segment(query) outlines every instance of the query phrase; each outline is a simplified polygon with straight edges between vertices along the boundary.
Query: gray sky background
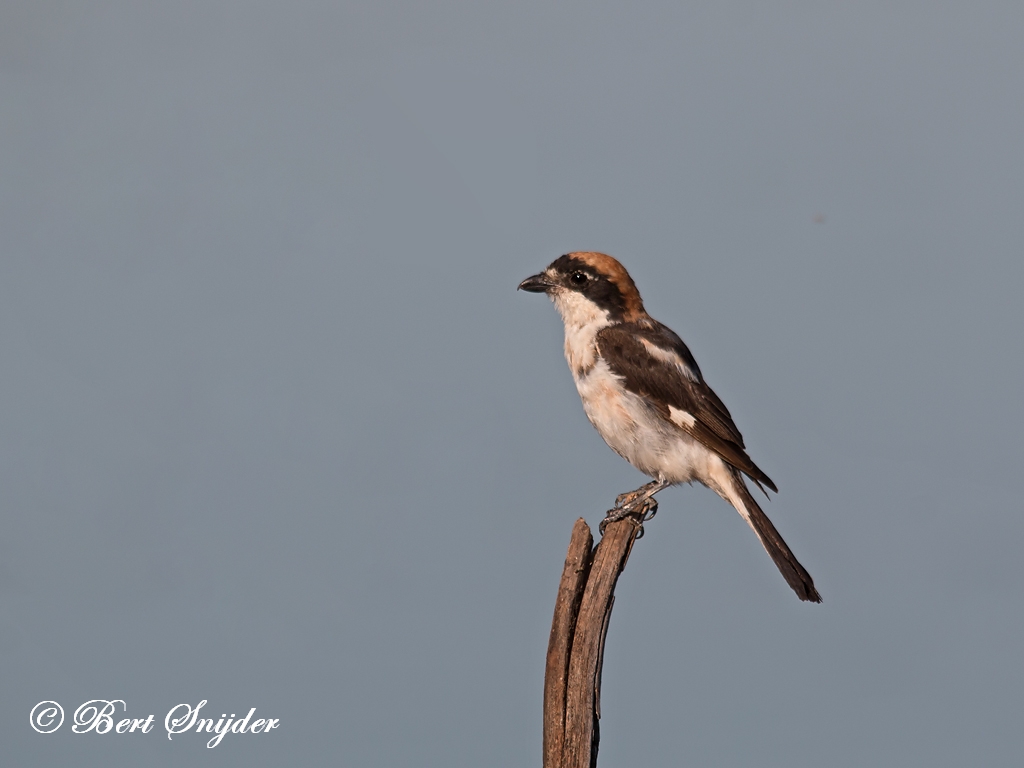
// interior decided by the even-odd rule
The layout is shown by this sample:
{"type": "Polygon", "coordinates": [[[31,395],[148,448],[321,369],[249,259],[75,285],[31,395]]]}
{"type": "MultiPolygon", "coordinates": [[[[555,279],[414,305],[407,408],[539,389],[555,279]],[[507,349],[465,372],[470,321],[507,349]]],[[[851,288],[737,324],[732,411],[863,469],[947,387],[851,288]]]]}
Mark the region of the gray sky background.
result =
{"type": "Polygon", "coordinates": [[[617,494],[643,482],[588,426],[561,354],[561,325],[547,301],[514,288],[566,250],[605,250],[627,264],[653,314],[681,334],[781,493],[766,508],[824,594],[823,606],[799,604],[736,512],[703,488],[669,489],[620,583],[605,658],[601,766],[949,766],[1018,764],[1024,752],[1021,465],[1024,286],[1024,6],[1019,3],[539,3],[67,3],[11,1],[0,6],[0,748],[8,765],[137,766],[537,766],[543,662],[556,586],[574,518],[597,522],[617,494]],[[90,698],[124,698],[130,716],[156,715],[159,729],[147,735],[36,735],[26,721],[35,702],[54,698],[68,711],[90,698]],[[208,711],[282,718],[269,736],[232,736],[211,751],[192,733],[168,741],[159,724],[172,705],[208,699],[208,711]]]}

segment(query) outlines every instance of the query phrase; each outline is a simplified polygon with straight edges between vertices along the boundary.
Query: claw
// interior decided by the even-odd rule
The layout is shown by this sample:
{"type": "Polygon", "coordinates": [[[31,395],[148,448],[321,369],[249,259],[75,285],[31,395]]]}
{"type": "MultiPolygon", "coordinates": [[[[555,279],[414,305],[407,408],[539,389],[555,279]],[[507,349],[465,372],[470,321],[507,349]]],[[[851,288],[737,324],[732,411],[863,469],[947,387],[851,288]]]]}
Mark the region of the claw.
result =
{"type": "Polygon", "coordinates": [[[657,514],[659,507],[658,502],[652,497],[648,497],[645,502],[643,513],[642,523],[652,520],[657,514]]]}

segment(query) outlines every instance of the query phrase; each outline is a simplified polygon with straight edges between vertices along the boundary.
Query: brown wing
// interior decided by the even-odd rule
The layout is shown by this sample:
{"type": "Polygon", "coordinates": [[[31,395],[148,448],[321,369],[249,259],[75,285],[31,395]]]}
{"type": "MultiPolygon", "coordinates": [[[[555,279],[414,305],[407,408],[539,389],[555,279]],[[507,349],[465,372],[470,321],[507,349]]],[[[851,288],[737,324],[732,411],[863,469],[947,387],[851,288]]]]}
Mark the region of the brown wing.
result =
{"type": "Polygon", "coordinates": [[[627,389],[643,396],[655,404],[663,418],[684,431],[755,481],[777,492],[777,488],[768,476],[756,466],[746,453],[743,439],[725,405],[705,382],[689,350],[676,334],[662,324],[642,325],[635,322],[608,326],[597,334],[597,344],[602,356],[627,389]],[[670,406],[693,416],[693,424],[681,424],[671,420],[670,406]]]}

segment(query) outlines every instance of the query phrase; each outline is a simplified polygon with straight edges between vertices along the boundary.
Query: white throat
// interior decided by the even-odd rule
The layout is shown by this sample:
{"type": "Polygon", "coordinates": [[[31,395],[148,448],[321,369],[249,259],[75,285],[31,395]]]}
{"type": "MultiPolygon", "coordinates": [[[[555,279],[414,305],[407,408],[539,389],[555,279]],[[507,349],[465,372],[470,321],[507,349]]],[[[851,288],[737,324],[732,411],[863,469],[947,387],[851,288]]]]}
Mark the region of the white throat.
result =
{"type": "Polygon", "coordinates": [[[575,291],[562,289],[552,292],[551,299],[563,320],[565,331],[565,355],[570,368],[575,378],[579,378],[592,368],[596,361],[596,334],[611,323],[608,311],[600,308],[596,304],[575,291]]]}

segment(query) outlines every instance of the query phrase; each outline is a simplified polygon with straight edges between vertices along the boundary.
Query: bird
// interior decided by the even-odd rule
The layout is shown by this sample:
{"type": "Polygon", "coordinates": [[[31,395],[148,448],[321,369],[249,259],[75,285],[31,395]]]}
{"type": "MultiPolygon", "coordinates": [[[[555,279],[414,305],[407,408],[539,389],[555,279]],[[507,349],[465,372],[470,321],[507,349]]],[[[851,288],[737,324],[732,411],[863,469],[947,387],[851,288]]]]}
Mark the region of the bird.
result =
{"type": "Polygon", "coordinates": [[[654,495],[668,487],[696,481],[703,484],[733,506],[748,523],[790,587],[802,601],[821,603],[821,597],[811,578],[752,495],[744,479],[744,475],[763,491],[779,492],[775,484],[748,456],[742,436],[723,402],[707,384],[692,354],[679,336],[647,313],[636,285],[622,264],[610,255],[596,252],[572,252],[555,259],[545,270],[520,282],[518,290],[547,294],[561,316],[565,332],[564,353],[588,419],[611,449],[653,480],[632,492],[619,495],[601,525],[635,514],[645,523],[657,509],[654,495]]]}

